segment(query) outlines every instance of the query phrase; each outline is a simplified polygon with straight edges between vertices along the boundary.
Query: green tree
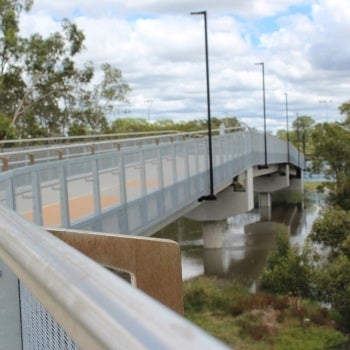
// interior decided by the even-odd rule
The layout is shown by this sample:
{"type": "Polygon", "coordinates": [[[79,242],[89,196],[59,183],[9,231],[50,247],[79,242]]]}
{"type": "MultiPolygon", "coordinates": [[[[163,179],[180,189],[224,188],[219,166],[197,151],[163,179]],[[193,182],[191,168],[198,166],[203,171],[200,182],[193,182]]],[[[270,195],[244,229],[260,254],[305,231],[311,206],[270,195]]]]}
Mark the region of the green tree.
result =
{"type": "Polygon", "coordinates": [[[198,131],[201,130],[207,130],[207,120],[203,119],[199,119],[201,120],[196,120],[184,121],[178,122],[176,125],[177,130],[184,132],[198,131]]]}
{"type": "Polygon", "coordinates": [[[32,8],[33,1],[9,0],[1,0],[0,3],[0,113],[2,121],[0,126],[1,128],[0,132],[2,137],[6,136],[8,130],[13,130],[11,123],[12,115],[14,111],[14,107],[17,102],[17,96],[21,96],[25,87],[25,83],[21,79],[22,70],[19,64],[21,57],[21,40],[18,35],[19,31],[19,17],[22,11],[28,11],[32,8]]]}
{"type": "Polygon", "coordinates": [[[150,131],[151,129],[147,120],[142,118],[119,118],[112,122],[111,129],[113,133],[124,133],[141,132],[150,131]]]}
{"type": "MultiPolygon", "coordinates": [[[[343,318],[345,327],[350,330],[350,278],[348,272],[350,268],[350,217],[349,212],[350,204],[350,101],[340,105],[340,112],[345,115],[345,120],[341,122],[312,125],[309,119],[300,120],[293,126],[299,128],[299,134],[305,130],[311,135],[310,142],[313,158],[313,165],[314,171],[322,171],[330,178],[334,179],[335,183],[326,184],[330,190],[328,206],[323,209],[319,218],[315,220],[310,235],[312,242],[320,244],[330,253],[319,255],[316,249],[313,255],[306,254],[307,260],[303,262],[311,267],[311,273],[305,285],[311,286],[311,296],[315,297],[320,301],[329,303],[343,318]],[[319,256],[317,264],[313,264],[314,257],[319,256]]],[[[286,244],[273,255],[269,263],[268,269],[264,274],[264,283],[274,291],[286,293],[288,288],[283,286],[288,283],[292,286],[294,282],[298,287],[299,275],[305,276],[303,272],[294,267],[297,260],[298,253],[286,248],[286,244]]]]}
{"type": "MultiPolygon", "coordinates": [[[[73,127],[76,133],[78,131],[77,126],[80,125],[89,133],[105,133],[112,132],[108,121],[108,117],[115,113],[118,109],[119,103],[128,103],[127,95],[130,90],[130,86],[122,79],[122,72],[118,69],[113,67],[109,64],[104,64],[100,67],[103,74],[102,81],[94,86],[82,84],[77,84],[76,88],[71,90],[71,96],[66,107],[65,114],[70,117],[69,130],[73,127]]],[[[91,71],[94,68],[90,67],[91,71]]]]}
{"type": "Polygon", "coordinates": [[[350,123],[345,122],[343,123],[330,123],[318,124],[312,133],[312,137],[314,148],[314,154],[313,165],[314,171],[323,171],[327,177],[335,180],[335,185],[329,184],[328,186],[332,191],[330,197],[332,201],[346,209],[350,209],[350,132],[348,130],[350,123]]]}
{"type": "Polygon", "coordinates": [[[344,325],[348,331],[350,328],[350,273],[349,275],[350,267],[350,261],[349,257],[341,253],[337,258],[319,267],[315,276],[317,277],[313,280],[317,283],[318,299],[323,302],[328,303],[336,310],[337,310],[342,317],[344,325]]]}
{"type": "Polygon", "coordinates": [[[345,122],[343,122],[349,126],[350,122],[350,101],[348,101],[343,103],[339,106],[339,110],[341,114],[345,116],[345,122]]]}
{"type": "Polygon", "coordinates": [[[323,245],[330,248],[333,256],[337,255],[343,251],[343,244],[347,237],[350,237],[350,219],[349,212],[340,208],[330,206],[323,209],[320,216],[315,220],[313,224],[312,229],[309,236],[312,241],[323,245]]]}
{"type": "Polygon", "coordinates": [[[19,37],[19,21],[22,11],[29,11],[33,1],[7,0],[0,0],[0,114],[9,120],[8,128],[5,123],[0,123],[0,134],[5,138],[11,137],[12,130],[16,130],[17,134],[22,137],[52,136],[65,134],[71,125],[86,124],[89,130],[96,132],[108,129],[107,115],[117,109],[117,101],[125,102],[129,87],[122,79],[120,71],[106,64],[102,66],[103,80],[95,86],[91,86],[94,75],[94,66],[90,63],[79,69],[74,59],[82,52],[85,37],[82,31],[73,23],[66,19],[62,23],[62,30],[48,35],[44,37],[38,33],[26,38],[19,37]]]}
{"type": "Polygon", "coordinates": [[[175,130],[176,128],[175,122],[173,120],[169,119],[164,119],[162,120],[158,120],[153,124],[156,129],[161,130],[175,130]]]}
{"type": "Polygon", "coordinates": [[[221,124],[224,124],[226,128],[235,127],[239,127],[240,125],[239,121],[234,117],[228,117],[220,118],[213,117],[211,120],[212,129],[216,129],[220,128],[221,124]]]}
{"type": "Polygon", "coordinates": [[[281,129],[277,131],[276,136],[281,139],[283,140],[287,140],[288,138],[287,131],[283,129],[281,129]]]}
{"type": "Polygon", "coordinates": [[[310,134],[314,127],[315,123],[312,117],[308,116],[298,116],[296,120],[292,124],[293,131],[290,135],[290,139],[298,149],[302,151],[305,155],[312,153],[312,144],[309,139],[310,134]]]}
{"type": "Polygon", "coordinates": [[[261,279],[261,287],[266,290],[273,293],[284,295],[298,296],[305,297],[309,297],[313,294],[310,281],[312,277],[313,269],[310,263],[311,251],[307,246],[301,251],[296,246],[292,247],[289,242],[289,238],[287,234],[280,234],[277,238],[277,249],[269,254],[266,268],[264,270],[261,279]]]}

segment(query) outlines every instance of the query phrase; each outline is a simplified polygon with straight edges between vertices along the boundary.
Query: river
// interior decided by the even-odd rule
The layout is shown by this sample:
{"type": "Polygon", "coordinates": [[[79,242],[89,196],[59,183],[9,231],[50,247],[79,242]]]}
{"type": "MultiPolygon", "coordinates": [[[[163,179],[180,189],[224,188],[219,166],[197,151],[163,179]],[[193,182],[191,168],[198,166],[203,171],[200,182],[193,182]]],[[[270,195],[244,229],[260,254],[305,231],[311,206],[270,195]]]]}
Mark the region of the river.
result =
{"type": "Polygon", "coordinates": [[[260,220],[260,214],[258,208],[244,214],[228,218],[225,225],[223,244],[223,249],[204,249],[201,228],[201,223],[184,218],[181,218],[154,235],[153,237],[172,239],[180,244],[181,250],[183,281],[201,275],[212,275],[233,281],[238,281],[248,286],[254,291],[257,286],[260,275],[266,264],[267,256],[270,251],[276,247],[276,236],[281,232],[289,232],[291,243],[301,245],[310,231],[314,221],[317,217],[322,203],[318,194],[306,195],[307,200],[302,204],[274,204],[271,213],[271,220],[267,221],[260,220]]]}

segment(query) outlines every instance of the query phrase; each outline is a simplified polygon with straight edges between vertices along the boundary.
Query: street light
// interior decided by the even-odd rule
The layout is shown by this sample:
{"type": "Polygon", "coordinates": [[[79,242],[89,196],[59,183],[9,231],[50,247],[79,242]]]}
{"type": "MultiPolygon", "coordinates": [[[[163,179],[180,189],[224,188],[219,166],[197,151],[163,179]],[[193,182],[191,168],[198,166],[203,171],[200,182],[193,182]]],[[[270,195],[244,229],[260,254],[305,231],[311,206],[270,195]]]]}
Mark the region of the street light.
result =
{"type": "Polygon", "coordinates": [[[296,118],[297,134],[297,142],[298,158],[298,166],[300,169],[300,134],[299,123],[300,125],[299,120],[299,113],[296,113],[296,118]]]}
{"type": "Polygon", "coordinates": [[[210,186],[210,194],[199,198],[198,201],[211,200],[216,200],[216,197],[214,193],[213,172],[213,166],[212,143],[211,119],[210,104],[210,97],[209,74],[209,69],[208,46],[207,23],[207,15],[206,11],[200,11],[198,12],[191,12],[191,15],[203,15],[204,17],[205,46],[206,70],[206,74],[207,96],[207,110],[208,118],[207,116],[208,134],[209,156],[209,164],[210,186]]]}
{"type": "Polygon", "coordinates": [[[264,144],[265,152],[264,150],[265,156],[265,168],[268,168],[267,157],[267,143],[266,124],[266,111],[265,92],[265,78],[264,63],[262,62],[258,63],[255,63],[255,65],[261,65],[262,69],[262,81],[263,99],[263,108],[264,126],[264,144]]]}
{"type": "Polygon", "coordinates": [[[323,103],[325,106],[325,122],[328,122],[328,103],[332,103],[334,101],[330,100],[319,100],[319,103],[323,103]]]}
{"type": "Polygon", "coordinates": [[[148,106],[147,111],[147,118],[149,123],[150,123],[151,107],[152,109],[153,100],[149,99],[148,98],[145,102],[147,105],[148,106]]]}
{"type": "Polygon", "coordinates": [[[286,91],[285,94],[285,101],[286,115],[287,137],[287,154],[288,164],[290,161],[290,153],[289,136],[289,128],[288,111],[288,95],[286,91]]]}

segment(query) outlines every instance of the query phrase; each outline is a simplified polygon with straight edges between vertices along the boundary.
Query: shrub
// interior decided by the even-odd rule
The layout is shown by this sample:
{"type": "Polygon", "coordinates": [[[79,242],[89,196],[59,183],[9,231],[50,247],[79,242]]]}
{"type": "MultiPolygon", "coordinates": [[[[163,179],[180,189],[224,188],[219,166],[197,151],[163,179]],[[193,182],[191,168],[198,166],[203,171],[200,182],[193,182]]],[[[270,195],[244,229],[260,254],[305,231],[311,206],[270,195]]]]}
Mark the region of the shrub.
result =
{"type": "Polygon", "coordinates": [[[282,234],[277,237],[277,250],[270,253],[268,257],[267,266],[263,272],[261,279],[261,285],[262,289],[275,294],[308,297],[312,296],[311,287],[312,268],[309,262],[309,252],[307,247],[301,252],[295,247],[290,247],[289,239],[286,234],[282,234]]]}
{"type": "Polygon", "coordinates": [[[206,277],[202,277],[191,281],[185,284],[184,293],[185,297],[184,300],[184,304],[185,312],[189,312],[193,311],[197,312],[212,308],[214,306],[219,308],[223,307],[224,303],[222,294],[216,283],[215,279],[213,279],[206,277]]]}

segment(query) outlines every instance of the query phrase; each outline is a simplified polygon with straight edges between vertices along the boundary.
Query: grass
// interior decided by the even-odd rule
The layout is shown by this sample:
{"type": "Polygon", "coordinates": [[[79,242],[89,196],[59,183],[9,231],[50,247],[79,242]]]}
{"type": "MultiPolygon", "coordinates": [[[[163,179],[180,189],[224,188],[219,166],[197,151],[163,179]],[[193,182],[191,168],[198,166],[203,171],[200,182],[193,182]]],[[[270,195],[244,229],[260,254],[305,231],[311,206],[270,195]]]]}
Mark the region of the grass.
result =
{"type": "Polygon", "coordinates": [[[215,278],[201,277],[184,283],[184,293],[185,315],[188,319],[236,350],[265,350],[269,349],[284,350],[302,349],[306,350],[325,349],[338,349],[348,342],[346,336],[337,330],[336,324],[328,310],[320,307],[317,303],[297,298],[284,297],[263,293],[252,294],[242,287],[234,284],[230,284],[215,278]]]}
{"type": "Polygon", "coordinates": [[[322,185],[322,183],[320,182],[304,182],[304,189],[309,191],[311,192],[315,192],[319,191],[319,190],[322,185]]]}

